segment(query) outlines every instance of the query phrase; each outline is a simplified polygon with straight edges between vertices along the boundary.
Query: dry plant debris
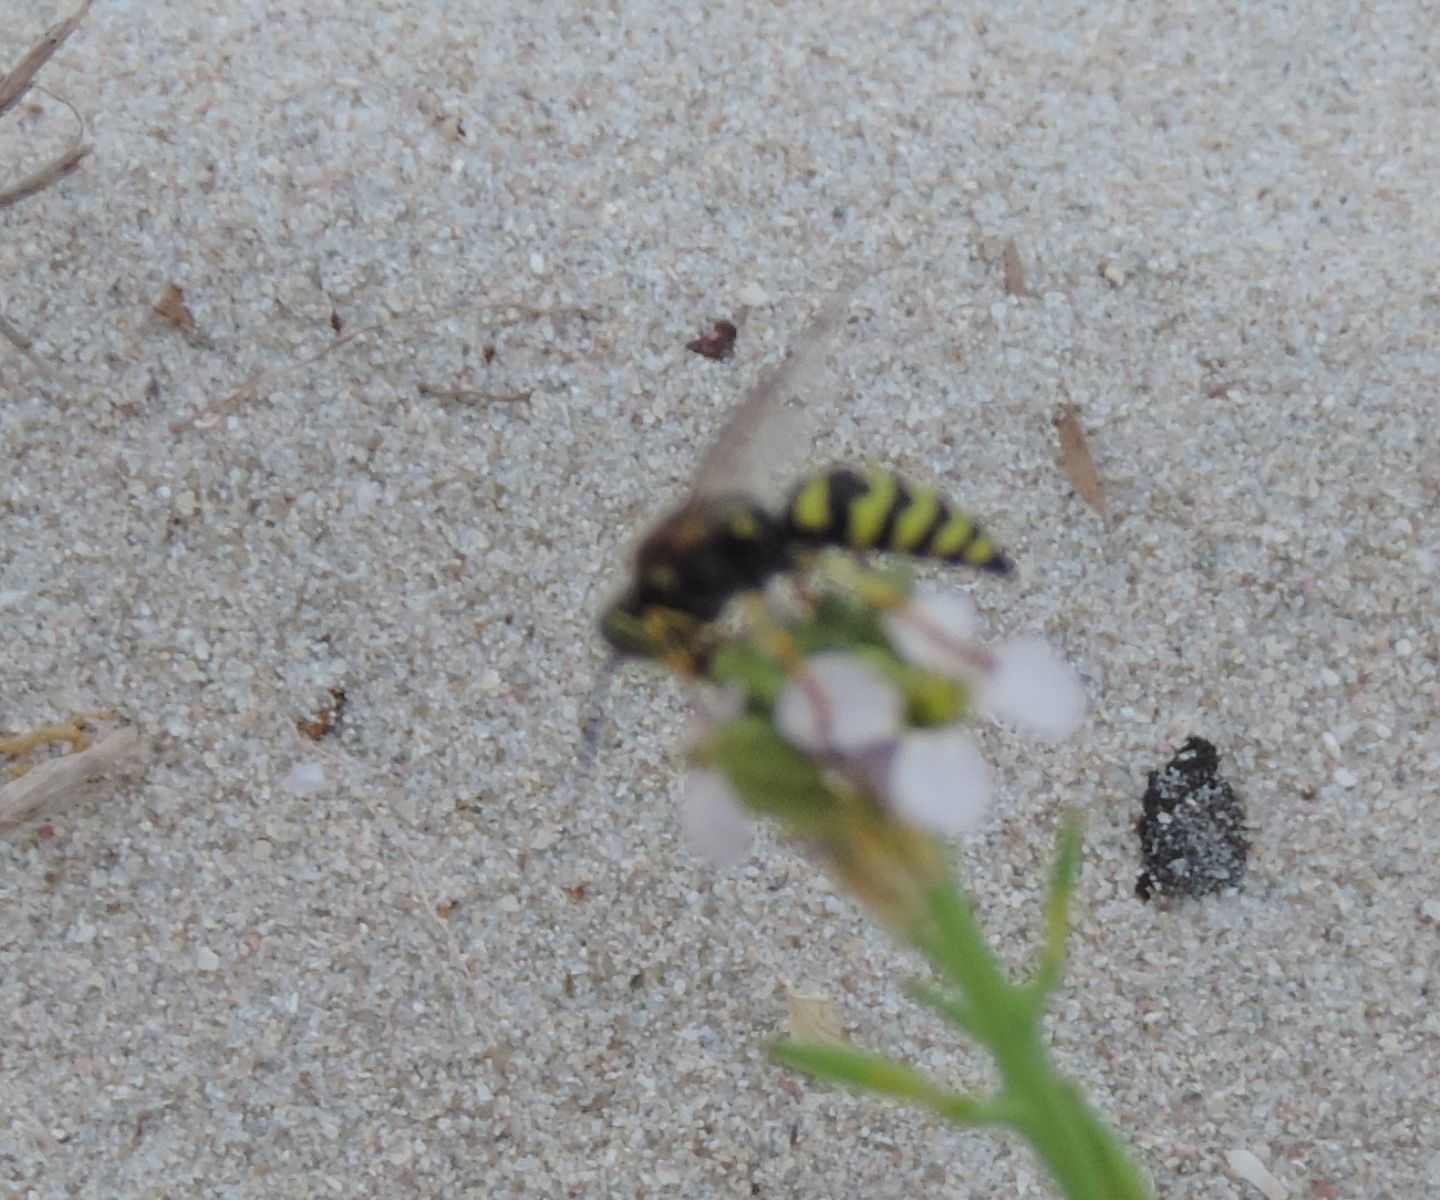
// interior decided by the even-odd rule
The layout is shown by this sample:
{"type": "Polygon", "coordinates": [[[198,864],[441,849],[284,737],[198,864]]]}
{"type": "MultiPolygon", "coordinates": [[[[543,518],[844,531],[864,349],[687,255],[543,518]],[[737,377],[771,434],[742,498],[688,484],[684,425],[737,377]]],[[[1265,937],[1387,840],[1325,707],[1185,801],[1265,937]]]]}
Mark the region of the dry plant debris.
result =
{"type": "Polygon", "coordinates": [[[785,986],[787,1005],[787,1035],[799,1042],[843,1043],[846,1039],[831,997],[811,985],[792,986],[787,982],[785,986]]]}
{"type": "Polygon", "coordinates": [[[1015,241],[1011,239],[1005,243],[1002,254],[1004,290],[1007,295],[1020,297],[1032,295],[1026,283],[1020,255],[1015,241]]]}
{"type": "MultiPolygon", "coordinates": [[[[80,25],[89,9],[91,0],[87,0],[68,18],[55,26],[8,72],[0,80],[0,118],[10,111],[30,90],[37,74],[80,25]]],[[[80,129],[71,146],[55,159],[0,192],[0,208],[5,208],[31,197],[71,173],[92,148],[84,142],[84,122],[81,118],[80,129]]]]}
{"type": "Polygon", "coordinates": [[[88,785],[112,773],[117,764],[133,754],[140,742],[134,728],[107,714],[81,714],[57,724],[42,727],[28,733],[0,738],[0,757],[10,760],[10,768],[0,775],[0,833],[36,819],[53,815],[82,797],[88,785]],[[43,747],[68,745],[67,753],[22,762],[43,747]]]}
{"type": "Polygon", "coordinates": [[[197,331],[192,313],[185,301],[183,289],[172,281],[167,283],[161,295],[151,307],[155,313],[190,337],[194,337],[197,331]]]}
{"type": "Polygon", "coordinates": [[[1072,486],[1089,507],[1102,517],[1108,516],[1108,507],[1104,491],[1075,406],[1068,402],[1061,409],[1054,421],[1060,442],[1060,464],[1072,486]]]}
{"type": "MultiPolygon", "coordinates": [[[[30,90],[39,71],[79,26],[89,9],[91,0],[86,0],[71,16],[55,26],[9,71],[0,77],[0,118],[10,111],[30,90]]],[[[54,159],[7,187],[0,187],[0,209],[8,208],[37,194],[71,173],[90,152],[92,148],[84,142],[85,122],[73,106],[62,100],[76,116],[79,129],[70,147],[54,159]]],[[[0,335],[33,363],[41,365],[31,349],[32,340],[0,315],[0,335]]]]}
{"type": "Polygon", "coordinates": [[[511,393],[491,393],[475,389],[439,387],[422,381],[417,384],[418,395],[448,402],[481,404],[517,404],[529,401],[534,393],[530,390],[524,390],[511,393]]]}
{"type": "Polygon", "coordinates": [[[311,740],[318,741],[330,734],[343,716],[347,701],[347,695],[344,686],[333,686],[328,689],[329,701],[321,705],[313,717],[296,717],[295,722],[298,730],[311,740]]]}
{"type": "MultiPolygon", "coordinates": [[[[518,301],[502,301],[475,304],[441,312],[393,317],[340,334],[322,348],[298,358],[287,365],[256,373],[239,389],[170,424],[170,432],[177,436],[191,429],[205,430],[214,427],[224,415],[237,409],[257,397],[262,388],[336,352],[354,340],[398,328],[432,325],[457,317],[478,314],[491,315],[492,325],[511,325],[547,317],[573,316],[589,322],[600,321],[600,314],[582,306],[568,305],[546,308],[518,301]]],[[[495,396],[481,393],[468,395],[452,391],[444,398],[506,403],[517,403],[528,399],[531,393],[495,396]]],[[[432,389],[421,394],[440,395],[447,389],[432,389]]]]}
{"type": "Polygon", "coordinates": [[[733,353],[738,331],[736,324],[727,320],[717,320],[712,329],[687,343],[687,350],[713,360],[723,360],[729,358],[733,353]]]}

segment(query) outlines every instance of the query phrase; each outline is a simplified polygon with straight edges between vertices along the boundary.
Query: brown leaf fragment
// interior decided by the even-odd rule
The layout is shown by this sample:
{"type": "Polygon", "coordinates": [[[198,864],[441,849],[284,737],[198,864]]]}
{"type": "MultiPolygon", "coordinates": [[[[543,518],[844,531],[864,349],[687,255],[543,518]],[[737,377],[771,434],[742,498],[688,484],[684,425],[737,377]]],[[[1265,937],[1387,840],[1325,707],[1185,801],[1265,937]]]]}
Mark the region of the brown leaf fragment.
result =
{"type": "Polygon", "coordinates": [[[187,334],[193,334],[195,330],[195,323],[191,312],[185,303],[183,289],[173,282],[169,282],[153,307],[154,312],[187,334]]]}
{"type": "Polygon", "coordinates": [[[713,360],[723,360],[732,356],[738,333],[737,325],[727,320],[720,320],[715,322],[712,330],[687,343],[687,350],[713,360]]]}
{"type": "Polygon", "coordinates": [[[347,695],[343,686],[332,686],[329,690],[330,702],[321,705],[313,717],[296,717],[295,723],[298,730],[312,740],[319,741],[331,733],[343,715],[347,701],[347,695]]]}
{"type": "Polygon", "coordinates": [[[1032,294],[1026,284],[1023,267],[1016,243],[1012,238],[1005,243],[1002,254],[1004,290],[1008,296],[1028,296],[1032,294]]]}
{"type": "Polygon", "coordinates": [[[1075,406],[1071,403],[1065,403],[1053,421],[1060,440],[1060,465],[1072,486],[1086,504],[1103,517],[1109,516],[1106,497],[1075,406]]]}

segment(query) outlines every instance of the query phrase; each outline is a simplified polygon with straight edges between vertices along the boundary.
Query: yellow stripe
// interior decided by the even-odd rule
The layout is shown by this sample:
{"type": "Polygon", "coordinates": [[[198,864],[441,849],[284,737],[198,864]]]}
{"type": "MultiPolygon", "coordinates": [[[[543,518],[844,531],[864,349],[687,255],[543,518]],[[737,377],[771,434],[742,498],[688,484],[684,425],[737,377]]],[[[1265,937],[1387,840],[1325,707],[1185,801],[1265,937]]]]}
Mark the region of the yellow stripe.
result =
{"type": "Polygon", "coordinates": [[[939,509],[939,499],[933,492],[921,492],[912,498],[911,503],[897,519],[890,540],[889,548],[898,551],[908,551],[914,548],[929,527],[939,509]]]}
{"type": "Polygon", "coordinates": [[[820,534],[828,531],[830,516],[830,496],[827,476],[821,475],[804,485],[795,497],[790,514],[792,522],[799,528],[811,533],[820,534]]]}
{"type": "Polygon", "coordinates": [[[730,518],[730,530],[738,538],[748,540],[756,538],[759,533],[759,525],[753,513],[747,510],[738,510],[730,518]]]}
{"type": "Polygon", "coordinates": [[[937,531],[928,549],[928,553],[940,557],[946,557],[959,551],[970,537],[973,529],[973,522],[962,513],[956,513],[937,531]]]}
{"type": "Polygon", "coordinates": [[[645,573],[644,580],[647,585],[660,592],[672,592],[679,587],[679,576],[677,571],[672,565],[665,563],[659,563],[652,567],[645,573]]]}
{"type": "Polygon", "coordinates": [[[896,485],[894,478],[880,473],[866,476],[870,490],[852,501],[849,508],[846,542],[856,548],[867,548],[874,544],[895,501],[896,485]]]}
{"type": "Polygon", "coordinates": [[[972,565],[983,566],[995,557],[998,553],[997,548],[988,536],[981,534],[966,549],[964,557],[966,562],[972,565]]]}

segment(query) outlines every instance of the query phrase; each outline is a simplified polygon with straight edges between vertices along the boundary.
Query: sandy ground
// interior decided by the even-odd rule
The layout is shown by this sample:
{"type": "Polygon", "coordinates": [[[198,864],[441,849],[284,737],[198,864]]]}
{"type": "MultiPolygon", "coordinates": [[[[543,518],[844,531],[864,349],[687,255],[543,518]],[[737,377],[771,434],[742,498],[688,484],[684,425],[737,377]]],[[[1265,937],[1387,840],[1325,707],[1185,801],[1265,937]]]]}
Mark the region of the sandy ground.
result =
{"type": "MultiPolygon", "coordinates": [[[[1437,819],[1436,390],[1440,380],[1440,11],[1427,2],[626,5],[102,0],[42,78],[90,121],[95,154],[60,187],[0,214],[0,314],[32,340],[32,360],[0,341],[0,726],[24,730],[82,709],[115,708],[138,726],[145,753],[85,803],[0,843],[0,1191],[8,1196],[983,1197],[1048,1194],[1024,1148],[801,1082],[767,1063],[762,1046],[784,1027],[784,981],[809,980],[832,995],[852,1037],[964,1082],[982,1068],[901,991],[915,966],[791,850],[771,839],[723,874],[687,854],[675,818],[686,703],[680,688],[636,670],[611,692],[596,775],[577,775],[578,721],[602,655],[590,630],[634,532],[681,490],[707,436],[849,269],[863,277],[793,468],[855,458],[905,469],[965,498],[1016,552],[1023,582],[977,588],[994,629],[1045,631],[1078,665],[1096,702],[1085,733],[1055,749],[990,732],[1000,811],[958,852],[1001,951],[1018,968],[1033,947],[1037,894],[1062,804],[1091,817],[1072,972],[1051,1024],[1059,1057],[1132,1141],[1166,1198],[1259,1196],[1226,1173],[1226,1155],[1251,1150],[1296,1197],[1423,1197],[1440,1190],[1437,819]],[[1192,731],[1214,740],[1255,825],[1253,869],[1239,894],[1156,907],[1133,897],[1144,778],[1192,731]],[[1056,464],[1055,409],[1078,404],[1113,510],[1108,526],[1080,502],[1056,464]],[[687,354],[685,341],[749,305],[732,362],[687,354]],[[337,686],[348,699],[337,728],[317,743],[297,729],[337,686]],[[169,284],[182,287],[193,330],[151,312],[169,284]],[[1003,286],[1012,241],[1025,287],[1003,286]]],[[[0,168],[11,179],[67,143],[75,118],[39,93],[2,122],[0,168]]],[[[67,6],[19,0],[0,19],[3,60],[11,63],[67,6]]]]}

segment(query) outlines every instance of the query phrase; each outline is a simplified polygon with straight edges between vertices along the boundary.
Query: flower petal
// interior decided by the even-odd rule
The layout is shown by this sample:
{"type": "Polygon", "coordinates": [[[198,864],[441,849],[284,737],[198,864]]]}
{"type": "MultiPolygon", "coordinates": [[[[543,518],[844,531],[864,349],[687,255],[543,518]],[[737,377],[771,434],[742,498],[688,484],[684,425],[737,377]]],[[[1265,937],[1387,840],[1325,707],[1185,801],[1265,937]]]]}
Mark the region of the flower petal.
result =
{"type": "Polygon", "coordinates": [[[1082,722],[1087,708],[1087,699],[1073,670],[1042,638],[1026,636],[993,649],[994,669],[984,682],[978,698],[978,706],[991,715],[1011,720],[1033,735],[1047,741],[1059,741],[1076,731],[1082,722]]]}
{"type": "Polygon", "coordinates": [[[746,810],[722,772],[701,767],[691,772],[684,781],[680,809],[682,831],[692,852],[718,866],[731,866],[743,857],[752,842],[752,831],[746,810]]]}
{"type": "Polygon", "coordinates": [[[976,653],[974,642],[981,632],[982,624],[977,608],[967,593],[948,591],[917,596],[901,609],[883,614],[882,625],[895,650],[910,663],[937,674],[969,680],[975,676],[981,660],[976,653]]]}
{"type": "Polygon", "coordinates": [[[904,701],[898,689],[878,670],[852,654],[830,650],[806,660],[803,678],[792,679],[780,694],[775,709],[776,727],[795,747],[811,752],[852,754],[894,738],[900,730],[904,701]]]}
{"type": "Polygon", "coordinates": [[[937,833],[954,834],[973,828],[988,810],[990,791],[988,766],[971,736],[954,728],[912,731],[903,738],[890,770],[889,799],[892,810],[907,821],[937,833]]]}

